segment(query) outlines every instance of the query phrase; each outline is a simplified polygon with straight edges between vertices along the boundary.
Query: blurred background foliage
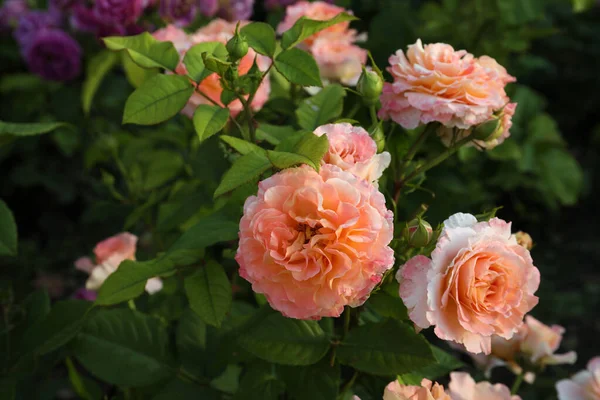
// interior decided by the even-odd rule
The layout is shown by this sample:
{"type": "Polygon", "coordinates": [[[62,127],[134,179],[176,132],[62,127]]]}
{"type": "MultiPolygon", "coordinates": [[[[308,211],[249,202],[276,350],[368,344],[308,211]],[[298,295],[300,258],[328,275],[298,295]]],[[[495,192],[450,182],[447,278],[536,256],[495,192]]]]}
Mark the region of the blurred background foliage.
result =
{"type": "MultiPolygon", "coordinates": [[[[502,205],[499,216],[513,222],[513,229],[530,232],[536,244],[532,254],[542,274],[540,302],[532,314],[548,324],[557,323],[567,327],[563,348],[579,352],[578,368],[600,352],[600,318],[600,256],[597,203],[600,192],[599,164],[600,132],[598,113],[600,106],[600,6],[597,2],[556,0],[443,0],[439,1],[345,0],[336,2],[353,10],[361,19],[355,26],[369,35],[366,45],[381,68],[392,53],[421,38],[424,43],[441,41],[475,54],[495,57],[519,82],[510,86],[510,98],[519,104],[510,140],[487,154],[468,147],[433,171],[408,200],[400,199],[398,212],[407,216],[422,203],[429,204],[428,219],[434,225],[456,211],[476,213],[502,205]]],[[[189,119],[180,116],[156,127],[120,126],[123,106],[141,72],[111,69],[101,83],[88,116],[81,107],[83,79],[64,84],[48,82],[26,73],[16,46],[10,37],[0,38],[0,120],[14,122],[67,121],[77,129],[60,129],[46,136],[16,139],[0,136],[0,195],[14,212],[19,228],[19,258],[0,260],[3,287],[10,285],[15,296],[22,299],[33,287],[45,287],[54,298],[68,296],[84,279],[73,267],[73,260],[86,253],[101,239],[128,228],[142,233],[139,256],[143,260],[145,244],[171,241],[178,227],[188,226],[203,213],[203,204],[211,201],[216,182],[228,165],[219,154],[226,150],[214,139],[199,148],[187,145],[195,140],[189,119]]],[[[554,398],[554,381],[576,369],[556,368],[539,378],[535,390],[525,386],[523,399],[554,398]]],[[[263,110],[261,116],[275,125],[287,118],[280,102],[263,110]]],[[[400,152],[408,134],[397,128],[388,140],[390,151],[400,152]]],[[[85,44],[86,66],[101,47],[94,39],[80,38],[85,44]]],[[[276,23],[278,14],[267,15],[258,1],[254,18],[276,23]]],[[[440,146],[435,136],[428,147],[440,146]]],[[[346,108],[357,98],[348,95],[346,108]]],[[[369,121],[366,115],[356,115],[359,120],[369,121]]],[[[272,91],[279,93],[276,81],[272,91]]]]}

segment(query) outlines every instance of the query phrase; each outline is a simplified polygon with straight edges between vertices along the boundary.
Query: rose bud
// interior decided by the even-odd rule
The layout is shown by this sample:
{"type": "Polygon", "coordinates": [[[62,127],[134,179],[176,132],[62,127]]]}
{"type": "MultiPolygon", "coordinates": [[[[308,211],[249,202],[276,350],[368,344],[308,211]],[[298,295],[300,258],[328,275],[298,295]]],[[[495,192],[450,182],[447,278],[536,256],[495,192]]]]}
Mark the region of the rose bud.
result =
{"type": "Polygon", "coordinates": [[[234,36],[227,42],[226,47],[229,54],[231,60],[234,61],[240,60],[242,58],[248,53],[249,47],[247,42],[244,37],[240,35],[236,27],[236,32],[234,36]]]}
{"type": "Polygon", "coordinates": [[[357,84],[357,90],[363,98],[363,102],[367,105],[373,105],[377,103],[382,92],[383,86],[383,79],[374,71],[369,71],[365,69],[361,75],[357,84]]]}
{"type": "Polygon", "coordinates": [[[433,230],[430,224],[426,221],[420,218],[417,218],[407,223],[407,225],[403,232],[403,237],[411,247],[419,248],[424,247],[431,241],[433,234],[433,230]]]}

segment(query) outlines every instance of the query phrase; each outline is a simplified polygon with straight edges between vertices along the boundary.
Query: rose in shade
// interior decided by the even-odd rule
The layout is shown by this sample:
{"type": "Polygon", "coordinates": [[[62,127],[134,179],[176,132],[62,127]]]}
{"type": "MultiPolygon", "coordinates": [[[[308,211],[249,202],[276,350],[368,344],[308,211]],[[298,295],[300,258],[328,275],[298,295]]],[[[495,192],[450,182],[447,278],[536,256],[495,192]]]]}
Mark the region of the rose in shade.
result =
{"type": "Polygon", "coordinates": [[[249,20],[252,15],[254,4],[254,0],[220,0],[219,3],[218,13],[219,17],[223,18],[229,21],[249,20]]]}
{"type": "Polygon", "coordinates": [[[198,12],[197,1],[193,0],[161,0],[159,7],[159,14],[163,20],[177,26],[185,26],[191,23],[195,18],[198,12]]]}
{"type": "Polygon", "coordinates": [[[34,40],[38,33],[44,30],[58,28],[60,24],[60,20],[57,20],[56,15],[48,12],[36,11],[32,11],[23,15],[19,18],[18,25],[14,33],[14,37],[20,46],[23,53],[25,53],[34,40]]]}
{"type": "Polygon", "coordinates": [[[217,12],[219,7],[218,0],[198,0],[198,7],[201,14],[205,16],[210,17],[214,16],[217,12]]]}
{"type": "Polygon", "coordinates": [[[48,80],[65,81],[71,80],[79,76],[81,69],[81,63],[82,51],[77,41],[63,31],[56,29],[45,29],[37,33],[25,51],[25,59],[30,70],[35,73],[48,80]]]}
{"type": "Polygon", "coordinates": [[[143,2],[140,0],[96,0],[94,4],[94,11],[101,20],[111,23],[119,24],[124,26],[136,22],[141,15],[143,10],[143,2]]]}
{"type": "Polygon", "coordinates": [[[25,14],[28,10],[28,3],[24,0],[6,0],[0,8],[0,32],[9,30],[16,26],[20,17],[25,14]]]}
{"type": "Polygon", "coordinates": [[[102,37],[116,35],[125,35],[127,32],[124,26],[103,19],[96,14],[92,8],[89,8],[83,5],[77,5],[73,7],[70,19],[71,24],[75,30],[92,33],[99,37],[102,37]]]}

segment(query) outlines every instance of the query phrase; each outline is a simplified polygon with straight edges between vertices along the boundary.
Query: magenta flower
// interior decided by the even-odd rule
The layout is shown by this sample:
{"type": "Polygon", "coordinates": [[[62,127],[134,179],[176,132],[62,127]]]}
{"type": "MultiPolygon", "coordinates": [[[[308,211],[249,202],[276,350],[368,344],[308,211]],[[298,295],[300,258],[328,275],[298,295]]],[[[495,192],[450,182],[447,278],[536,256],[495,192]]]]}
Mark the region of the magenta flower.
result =
{"type": "Polygon", "coordinates": [[[80,74],[82,50],[77,41],[63,31],[58,29],[44,29],[37,33],[27,48],[24,54],[28,66],[31,71],[48,80],[65,81],[71,80],[75,78],[80,74]]]}
{"type": "Polygon", "coordinates": [[[94,6],[94,12],[99,18],[107,23],[111,23],[124,26],[136,22],[143,12],[143,2],[140,0],[96,0],[94,6]]]}

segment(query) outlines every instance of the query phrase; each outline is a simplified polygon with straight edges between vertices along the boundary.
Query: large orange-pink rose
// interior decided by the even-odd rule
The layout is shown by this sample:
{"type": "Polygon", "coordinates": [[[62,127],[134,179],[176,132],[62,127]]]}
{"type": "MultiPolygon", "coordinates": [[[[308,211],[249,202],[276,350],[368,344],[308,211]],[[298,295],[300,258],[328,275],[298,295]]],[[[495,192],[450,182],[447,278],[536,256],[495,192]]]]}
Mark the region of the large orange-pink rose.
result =
{"type": "MultiPolygon", "coordinates": [[[[98,243],[94,249],[95,262],[87,257],[79,258],[75,263],[75,267],[80,270],[90,275],[86,283],[86,289],[91,290],[98,290],[109,276],[116,271],[121,263],[126,260],[135,260],[136,246],[138,237],[130,233],[124,232],[106,239],[98,243]]],[[[162,281],[158,278],[150,278],[146,285],[146,291],[151,294],[161,290],[162,288],[162,281]]]]}
{"type": "Polygon", "coordinates": [[[451,380],[449,386],[451,398],[453,400],[521,400],[521,397],[517,395],[511,395],[509,388],[502,384],[492,384],[486,381],[477,383],[474,380],[468,373],[454,372],[450,374],[451,380]]]}
{"type": "MultiPolygon", "coordinates": [[[[195,33],[188,35],[182,30],[171,25],[157,31],[153,35],[157,40],[172,41],[179,52],[182,60],[188,49],[197,44],[207,42],[220,42],[224,44],[234,35],[236,23],[230,22],[220,19],[215,19],[205,26],[199,29],[195,33]]],[[[215,73],[205,78],[197,87],[199,91],[219,105],[225,107],[221,101],[222,88],[219,76],[215,73]]],[[[262,71],[266,71],[270,64],[270,60],[264,56],[257,54],[250,48],[248,52],[239,62],[238,70],[240,75],[245,75],[251,68],[255,59],[258,67],[262,71]]],[[[259,87],[250,105],[253,110],[260,110],[268,99],[270,91],[270,82],[267,76],[259,87]]],[[[191,118],[198,105],[203,104],[211,105],[213,103],[198,92],[194,92],[182,112],[185,115],[191,118]]],[[[238,115],[243,109],[241,102],[237,99],[228,104],[232,117],[238,115]]],[[[176,71],[177,74],[186,75],[187,71],[183,63],[180,63],[176,71]]],[[[240,21],[242,26],[248,23],[247,21],[240,21]]],[[[248,99],[248,94],[244,97],[248,99]]]]}
{"type": "Polygon", "coordinates": [[[516,81],[506,70],[490,57],[485,56],[478,59],[464,50],[456,51],[450,45],[439,43],[424,45],[418,39],[415,44],[409,46],[406,55],[401,49],[389,58],[390,65],[387,69],[394,79],[393,83],[385,83],[381,99],[382,107],[379,113],[380,117],[393,120],[407,129],[413,129],[420,125],[437,121],[448,127],[455,127],[466,129],[490,120],[495,112],[503,108],[509,101],[504,89],[506,83],[516,81]]]}
{"type": "Polygon", "coordinates": [[[579,372],[569,379],[561,380],[556,384],[559,400],[600,400],[600,357],[595,357],[588,362],[587,369],[579,372]]]}
{"type": "Polygon", "coordinates": [[[240,266],[239,274],[251,283],[255,292],[264,294],[272,307],[288,317],[303,319],[315,319],[340,316],[345,305],[357,307],[365,302],[373,288],[379,283],[384,272],[392,267],[394,260],[393,250],[388,246],[393,237],[393,213],[386,209],[384,196],[371,184],[335,166],[326,164],[317,172],[307,166],[284,170],[260,182],[257,195],[247,198],[244,207],[244,214],[240,222],[239,243],[236,259],[240,266]]]}
{"type": "Polygon", "coordinates": [[[420,386],[402,385],[396,380],[387,385],[384,392],[383,400],[452,400],[450,396],[444,391],[444,387],[437,383],[433,383],[427,379],[423,379],[420,386]]]}
{"type": "Polygon", "coordinates": [[[335,165],[346,171],[350,172],[355,175],[372,183],[376,183],[378,179],[382,176],[384,170],[390,165],[391,159],[390,153],[384,152],[377,154],[377,146],[366,130],[358,126],[355,127],[348,123],[331,124],[323,125],[315,129],[314,133],[318,136],[326,135],[329,142],[329,149],[323,158],[322,163],[335,165]]]}
{"type": "Polygon", "coordinates": [[[431,255],[431,259],[424,256],[413,257],[399,270],[396,277],[400,283],[400,295],[408,309],[411,320],[422,329],[434,325],[436,335],[442,339],[464,344],[467,350],[474,353],[490,354],[492,334],[509,339],[517,332],[523,321],[524,316],[539,302],[534,294],[539,285],[540,275],[532,260],[528,250],[519,245],[511,231],[511,224],[495,217],[488,222],[478,222],[474,215],[457,213],[444,222],[444,228],[431,255]]]}

